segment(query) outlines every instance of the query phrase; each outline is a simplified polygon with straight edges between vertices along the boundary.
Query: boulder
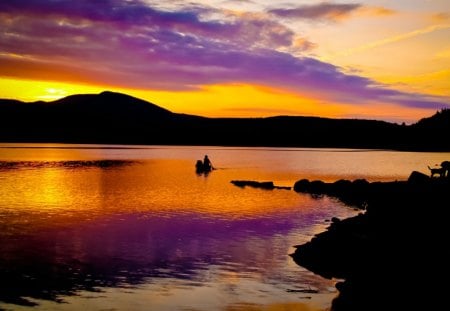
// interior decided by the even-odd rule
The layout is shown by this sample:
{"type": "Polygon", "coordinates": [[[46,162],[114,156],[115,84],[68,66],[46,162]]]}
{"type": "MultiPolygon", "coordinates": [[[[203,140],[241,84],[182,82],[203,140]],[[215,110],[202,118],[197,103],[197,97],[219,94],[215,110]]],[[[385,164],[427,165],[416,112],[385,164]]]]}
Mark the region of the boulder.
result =
{"type": "Polygon", "coordinates": [[[427,183],[430,181],[430,177],[422,173],[417,171],[413,171],[410,175],[408,179],[408,183],[412,185],[419,185],[427,183]]]}

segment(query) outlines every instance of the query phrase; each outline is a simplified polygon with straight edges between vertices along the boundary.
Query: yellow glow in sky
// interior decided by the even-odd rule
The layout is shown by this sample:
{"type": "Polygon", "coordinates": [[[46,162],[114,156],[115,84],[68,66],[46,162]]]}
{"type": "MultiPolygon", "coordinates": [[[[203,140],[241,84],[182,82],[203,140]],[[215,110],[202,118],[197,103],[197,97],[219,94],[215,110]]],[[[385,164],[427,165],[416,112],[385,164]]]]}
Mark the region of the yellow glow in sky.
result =
{"type": "Polygon", "coordinates": [[[342,109],[330,103],[325,105],[310,97],[303,97],[297,94],[279,91],[266,87],[239,84],[219,85],[208,86],[199,90],[174,92],[167,91],[140,90],[84,85],[77,85],[58,82],[5,79],[0,79],[0,88],[4,90],[3,97],[17,99],[29,102],[39,100],[50,101],[74,94],[97,94],[103,91],[108,90],[125,93],[148,101],[174,112],[193,114],[212,117],[229,117],[233,116],[248,117],[257,117],[279,115],[319,115],[338,116],[342,109]]]}
{"type": "Polygon", "coordinates": [[[18,99],[27,102],[31,102],[40,100],[47,101],[53,101],[69,95],[80,93],[98,93],[105,89],[97,86],[78,85],[60,82],[27,80],[3,78],[0,78],[1,98],[18,99]]]}
{"type": "Polygon", "coordinates": [[[348,104],[329,101],[325,102],[313,94],[307,94],[301,95],[286,91],[273,89],[268,87],[242,84],[214,85],[204,87],[198,90],[182,91],[177,92],[169,91],[138,90],[86,85],[80,85],[58,82],[9,79],[0,79],[0,87],[3,91],[3,97],[18,99],[26,102],[30,102],[38,100],[51,101],[75,94],[97,94],[107,90],[124,93],[150,102],[176,113],[184,113],[210,117],[263,117],[283,115],[317,116],[335,118],[351,118],[384,119],[396,122],[403,120],[413,122],[421,118],[429,116],[428,111],[422,109],[406,108],[395,105],[379,103],[379,104],[357,106],[348,104]]]}

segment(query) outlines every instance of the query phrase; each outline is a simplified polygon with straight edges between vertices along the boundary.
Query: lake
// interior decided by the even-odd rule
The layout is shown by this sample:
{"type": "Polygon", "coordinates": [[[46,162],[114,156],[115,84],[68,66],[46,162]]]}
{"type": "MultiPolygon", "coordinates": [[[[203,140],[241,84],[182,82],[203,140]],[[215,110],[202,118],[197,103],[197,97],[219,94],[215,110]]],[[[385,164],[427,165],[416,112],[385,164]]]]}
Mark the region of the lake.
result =
{"type": "Polygon", "coordinates": [[[336,294],[335,280],[326,280],[296,265],[290,257],[295,245],[307,242],[315,234],[324,230],[332,217],[350,217],[357,212],[332,198],[317,198],[287,190],[267,190],[235,187],[230,180],[272,181],[278,186],[292,186],[298,180],[303,178],[333,181],[343,178],[377,181],[406,179],[413,169],[429,174],[427,167],[450,159],[450,153],[418,153],[375,150],[276,148],[241,148],[219,147],[84,145],[52,144],[0,144],[0,309],[11,310],[297,310],[326,310],[336,294]],[[207,153],[216,169],[208,175],[195,174],[194,164],[207,153]]]}

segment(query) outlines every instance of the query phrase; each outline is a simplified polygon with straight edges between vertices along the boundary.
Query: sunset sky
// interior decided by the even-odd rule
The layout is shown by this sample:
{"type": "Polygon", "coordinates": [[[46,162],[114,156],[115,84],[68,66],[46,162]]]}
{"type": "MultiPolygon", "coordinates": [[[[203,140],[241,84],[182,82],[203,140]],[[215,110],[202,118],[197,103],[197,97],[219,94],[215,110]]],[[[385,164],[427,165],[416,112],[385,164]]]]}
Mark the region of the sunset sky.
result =
{"type": "Polygon", "coordinates": [[[220,116],[235,117],[285,115],[301,115],[346,118],[367,118],[409,123],[431,115],[438,109],[450,107],[450,0],[399,0],[320,1],[216,0],[205,1],[63,0],[1,0],[0,5],[0,97],[29,101],[52,100],[76,93],[98,93],[104,90],[123,92],[149,101],[175,112],[216,117],[220,116]]]}

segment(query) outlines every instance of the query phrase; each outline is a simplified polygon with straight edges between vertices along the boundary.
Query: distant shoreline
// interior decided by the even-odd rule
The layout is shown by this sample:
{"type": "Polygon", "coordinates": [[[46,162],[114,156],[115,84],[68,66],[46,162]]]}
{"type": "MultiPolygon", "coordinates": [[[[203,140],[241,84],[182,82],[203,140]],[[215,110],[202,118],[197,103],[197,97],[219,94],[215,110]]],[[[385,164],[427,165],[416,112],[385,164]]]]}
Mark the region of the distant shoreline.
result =
{"type": "Polygon", "coordinates": [[[183,145],[204,146],[325,148],[378,149],[401,151],[420,151],[441,152],[450,151],[450,140],[444,138],[450,131],[450,109],[440,110],[434,115],[410,125],[391,123],[385,121],[357,119],[336,119],[317,117],[287,116],[278,116],[262,118],[211,118],[175,113],[143,100],[124,94],[109,92],[104,92],[96,95],[83,94],[70,96],[53,102],[44,102],[24,103],[19,101],[0,99],[0,114],[2,118],[0,125],[0,141],[14,143],[46,143],[156,145],[179,146],[183,145]]]}
{"type": "Polygon", "coordinates": [[[11,149],[25,148],[46,149],[111,149],[148,149],[160,147],[194,147],[217,148],[237,148],[241,149],[250,148],[263,148],[268,150],[273,149],[302,149],[302,151],[320,151],[327,152],[331,151],[336,152],[373,152],[384,151],[407,152],[421,152],[442,153],[446,153],[450,152],[450,149],[403,149],[381,148],[368,148],[323,146],[319,147],[309,146],[294,146],[290,145],[286,146],[282,145],[236,145],[232,144],[228,145],[204,144],[160,144],[117,143],[99,142],[83,142],[61,141],[0,141],[0,148],[11,149]],[[42,144],[77,145],[73,147],[53,146],[37,146],[33,147],[15,146],[1,146],[1,144],[42,144]],[[97,145],[95,147],[78,147],[84,145],[97,145]],[[109,146],[107,147],[96,147],[102,145],[109,146]]]}

